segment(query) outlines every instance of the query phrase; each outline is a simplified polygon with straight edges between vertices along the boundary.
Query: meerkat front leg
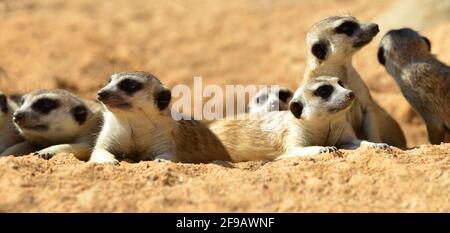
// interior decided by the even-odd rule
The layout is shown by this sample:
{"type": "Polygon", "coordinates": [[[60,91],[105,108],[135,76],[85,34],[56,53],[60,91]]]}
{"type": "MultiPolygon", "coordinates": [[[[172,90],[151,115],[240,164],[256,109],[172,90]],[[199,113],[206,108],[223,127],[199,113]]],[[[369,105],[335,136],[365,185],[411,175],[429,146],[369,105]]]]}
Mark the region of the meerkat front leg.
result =
{"type": "Polygon", "coordinates": [[[324,153],[332,153],[337,151],[337,148],[334,146],[310,146],[306,147],[297,147],[293,148],[284,154],[276,158],[275,160],[297,157],[310,156],[312,156],[324,153]]]}
{"type": "Polygon", "coordinates": [[[29,154],[37,150],[36,146],[30,143],[25,141],[14,145],[10,147],[1,153],[0,156],[4,156],[13,155],[20,156],[29,154]]]}
{"type": "Polygon", "coordinates": [[[93,163],[102,164],[109,164],[118,165],[119,163],[119,162],[115,157],[115,155],[114,155],[105,149],[94,149],[89,160],[89,162],[93,163]]]}
{"type": "Polygon", "coordinates": [[[381,138],[377,121],[376,113],[370,109],[367,109],[365,115],[364,113],[364,118],[362,123],[363,125],[363,129],[365,133],[368,140],[374,142],[381,142],[381,138]]]}
{"type": "Polygon", "coordinates": [[[49,147],[36,152],[33,154],[45,159],[49,159],[53,157],[54,155],[62,153],[72,154],[77,158],[81,160],[86,161],[89,157],[89,156],[91,149],[90,145],[85,143],[78,143],[74,144],[62,144],[49,147]]]}

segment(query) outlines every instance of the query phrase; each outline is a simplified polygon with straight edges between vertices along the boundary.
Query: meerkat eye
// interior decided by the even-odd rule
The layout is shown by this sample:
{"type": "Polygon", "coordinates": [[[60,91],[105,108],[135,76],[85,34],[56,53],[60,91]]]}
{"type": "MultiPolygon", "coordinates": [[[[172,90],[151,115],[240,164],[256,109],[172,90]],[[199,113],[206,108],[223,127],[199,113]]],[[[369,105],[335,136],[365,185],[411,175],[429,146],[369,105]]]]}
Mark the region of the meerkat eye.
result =
{"type": "Polygon", "coordinates": [[[122,81],[118,84],[120,90],[125,91],[127,95],[131,95],[138,91],[142,89],[142,83],[139,82],[131,79],[126,79],[122,81]]]}
{"type": "Polygon", "coordinates": [[[353,34],[359,26],[360,25],[355,22],[351,21],[346,21],[343,23],[335,29],[336,33],[341,34],[345,34],[348,36],[352,36],[353,34]]]}
{"type": "Polygon", "coordinates": [[[325,85],[321,86],[314,91],[314,95],[322,97],[324,99],[328,99],[331,95],[334,89],[331,85],[325,85]]]}
{"type": "Polygon", "coordinates": [[[47,114],[53,110],[58,108],[60,104],[59,103],[58,101],[48,98],[43,98],[38,100],[31,106],[33,110],[44,114],[47,114]]]}
{"type": "Polygon", "coordinates": [[[280,90],[278,94],[280,100],[284,102],[288,102],[287,101],[292,95],[292,93],[288,90],[280,90]]]}
{"type": "Polygon", "coordinates": [[[5,95],[1,94],[3,95],[0,95],[0,111],[4,112],[6,113],[8,109],[7,103],[7,99],[5,95]]]}

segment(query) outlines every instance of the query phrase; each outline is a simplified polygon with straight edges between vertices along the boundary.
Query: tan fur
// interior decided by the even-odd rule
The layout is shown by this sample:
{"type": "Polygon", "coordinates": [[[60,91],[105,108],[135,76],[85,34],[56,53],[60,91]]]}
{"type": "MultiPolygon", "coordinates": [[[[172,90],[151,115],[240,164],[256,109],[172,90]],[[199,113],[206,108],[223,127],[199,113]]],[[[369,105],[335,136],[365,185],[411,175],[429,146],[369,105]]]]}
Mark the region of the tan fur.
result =
{"type": "Polygon", "coordinates": [[[183,120],[177,121],[172,118],[170,109],[166,106],[163,110],[158,107],[158,93],[165,91],[170,91],[154,76],[145,72],[124,72],[112,75],[112,81],[99,92],[110,92],[115,104],[119,103],[121,107],[113,106],[104,99],[107,110],[104,115],[105,122],[96,144],[95,148],[90,159],[91,162],[103,164],[117,164],[119,160],[125,159],[134,161],[160,159],[176,162],[190,162],[195,163],[210,162],[216,160],[229,160],[229,156],[222,144],[212,132],[200,122],[192,120],[183,120]],[[120,82],[125,80],[133,80],[142,83],[142,89],[132,94],[128,95],[118,87],[120,82]]]}
{"type": "Polygon", "coordinates": [[[232,161],[237,162],[255,160],[272,160],[288,158],[298,156],[310,156],[322,153],[336,151],[335,147],[351,149],[361,146],[380,148],[387,148],[387,144],[380,144],[363,141],[357,139],[352,128],[346,119],[346,114],[351,106],[353,99],[350,95],[351,91],[339,85],[337,78],[327,77],[320,77],[304,83],[296,92],[290,104],[291,111],[275,111],[262,114],[247,114],[245,119],[225,119],[217,121],[211,124],[210,128],[221,140],[230,154],[232,161]],[[311,93],[321,85],[330,85],[334,87],[333,95],[330,100],[325,101],[311,93]],[[301,119],[296,118],[292,112],[292,106],[296,102],[303,106],[301,119]],[[337,109],[337,112],[330,112],[330,109],[337,109]]]}
{"type": "Polygon", "coordinates": [[[410,29],[403,29],[401,30],[395,30],[387,33],[381,42],[379,53],[384,58],[387,71],[391,74],[399,86],[403,94],[416,111],[421,115],[425,122],[427,128],[429,141],[434,144],[438,144],[444,141],[446,133],[450,135],[450,67],[441,62],[429,51],[429,47],[423,37],[416,32],[410,29]]]}
{"type": "Polygon", "coordinates": [[[25,155],[33,152],[36,155],[47,159],[57,154],[62,153],[72,154],[82,160],[87,160],[90,154],[96,135],[100,128],[102,107],[99,103],[82,99],[68,91],[55,89],[57,90],[39,90],[31,92],[23,97],[24,101],[20,108],[16,111],[14,116],[19,113],[26,113],[30,115],[25,122],[36,124],[42,124],[47,126],[47,130],[38,130],[26,128],[16,123],[16,126],[25,140],[25,141],[12,146],[3,152],[1,156],[10,155],[25,155]],[[61,106],[46,115],[37,113],[31,106],[33,103],[42,98],[50,98],[58,100],[61,106]],[[74,120],[71,110],[77,106],[82,106],[87,107],[86,120],[81,124],[74,120]]]}
{"type": "Polygon", "coordinates": [[[333,16],[325,19],[315,24],[309,31],[306,39],[307,49],[307,65],[304,76],[303,82],[307,82],[311,79],[324,75],[338,76],[346,86],[355,92],[357,98],[352,108],[348,114],[348,119],[359,138],[375,142],[382,142],[402,148],[406,147],[406,141],[403,133],[398,123],[383,109],[375,102],[371,96],[368,88],[352,64],[352,58],[354,53],[371,41],[378,31],[374,31],[377,25],[360,23],[354,17],[348,16],[333,16]],[[330,45],[326,59],[322,60],[316,58],[311,51],[313,44],[320,40],[324,40],[330,45]],[[339,34],[334,30],[345,21],[352,21],[358,23],[359,29],[350,37],[344,34],[339,34]],[[354,47],[355,43],[361,43],[360,46],[354,47]]]}

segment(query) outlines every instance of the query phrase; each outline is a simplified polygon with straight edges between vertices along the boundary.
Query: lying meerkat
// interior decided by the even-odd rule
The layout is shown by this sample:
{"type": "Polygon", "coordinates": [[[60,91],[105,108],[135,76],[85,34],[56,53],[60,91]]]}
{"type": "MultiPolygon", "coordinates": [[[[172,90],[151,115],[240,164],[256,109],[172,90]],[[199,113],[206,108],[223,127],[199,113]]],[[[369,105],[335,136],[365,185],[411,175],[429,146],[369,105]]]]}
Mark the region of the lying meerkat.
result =
{"type": "Polygon", "coordinates": [[[171,99],[171,92],[154,76],[145,72],[123,72],[112,75],[110,83],[99,91],[98,98],[107,108],[104,114],[104,124],[96,143],[95,147],[89,162],[104,164],[117,164],[119,159],[136,160],[168,160],[176,162],[190,162],[195,163],[210,162],[216,160],[229,160],[229,156],[222,144],[212,132],[203,124],[194,120],[183,120],[177,121],[172,118],[169,106],[171,99]]]}
{"type": "Polygon", "coordinates": [[[14,112],[17,108],[17,104],[13,101],[7,96],[0,91],[0,153],[9,147],[18,143],[23,140],[19,133],[14,125],[12,116],[14,112]]]}
{"type": "Polygon", "coordinates": [[[435,56],[431,54],[431,45],[430,40],[413,30],[408,28],[397,30],[393,30],[388,32],[381,41],[378,53],[378,60],[393,77],[399,86],[404,96],[424,120],[427,128],[429,141],[433,144],[438,144],[444,141],[445,137],[445,133],[450,134],[450,67],[438,60],[435,56]]]}
{"type": "Polygon", "coordinates": [[[352,105],[355,95],[351,90],[344,88],[338,78],[325,76],[307,80],[295,93],[289,105],[290,111],[275,111],[264,114],[247,114],[246,119],[239,120],[225,119],[214,122],[210,125],[211,130],[218,136],[225,146],[234,162],[257,160],[275,160],[299,156],[310,156],[322,153],[337,151],[336,147],[344,149],[352,149],[362,146],[376,148],[388,148],[388,144],[380,143],[374,143],[357,139],[351,126],[346,119],[346,114],[352,105]]]}
{"type": "Polygon", "coordinates": [[[77,96],[67,91],[58,89],[54,90],[37,90],[29,93],[23,96],[21,106],[13,115],[13,121],[25,141],[12,146],[4,151],[1,155],[25,155],[34,152],[34,154],[47,159],[58,153],[69,153],[74,154],[79,160],[87,160],[94,142],[96,134],[100,127],[102,106],[98,103],[83,100],[77,96]]]}
{"type": "Polygon", "coordinates": [[[378,25],[372,23],[368,24],[361,23],[353,17],[349,16],[335,16],[324,19],[313,25],[307,35],[306,41],[307,47],[307,65],[303,79],[305,83],[312,79],[323,75],[338,76],[347,87],[355,92],[356,100],[347,117],[359,138],[375,142],[384,142],[402,148],[406,147],[406,142],[405,137],[398,123],[383,109],[375,102],[371,96],[368,88],[352,64],[352,58],[355,53],[370,42],[378,34],[379,30],[378,25]]]}
{"type": "Polygon", "coordinates": [[[277,87],[273,87],[265,89],[261,89],[250,101],[248,107],[248,113],[264,113],[272,111],[279,111],[288,109],[288,104],[292,97],[292,92],[288,89],[284,87],[277,87]]]}

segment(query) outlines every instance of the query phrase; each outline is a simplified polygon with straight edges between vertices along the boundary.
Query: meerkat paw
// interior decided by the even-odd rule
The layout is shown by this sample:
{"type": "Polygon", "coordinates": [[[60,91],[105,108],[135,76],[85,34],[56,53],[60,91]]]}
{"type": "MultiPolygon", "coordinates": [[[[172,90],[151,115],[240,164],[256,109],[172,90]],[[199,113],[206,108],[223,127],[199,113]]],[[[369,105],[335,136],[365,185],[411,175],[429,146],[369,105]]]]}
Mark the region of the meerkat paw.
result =
{"type": "Polygon", "coordinates": [[[51,148],[46,148],[48,149],[44,149],[33,153],[33,155],[43,159],[48,160],[50,159],[57,154],[57,152],[52,150],[51,148]]]}
{"type": "Polygon", "coordinates": [[[320,149],[320,153],[332,153],[337,151],[338,149],[337,147],[333,146],[325,146],[327,147],[323,147],[320,149]]]}
{"type": "Polygon", "coordinates": [[[107,164],[118,165],[119,163],[119,162],[115,157],[114,155],[105,150],[94,150],[89,161],[90,163],[101,164],[107,164]]]}
{"type": "Polygon", "coordinates": [[[384,143],[376,143],[364,141],[362,143],[361,141],[361,146],[363,147],[377,149],[388,149],[391,147],[388,144],[384,143]]]}

